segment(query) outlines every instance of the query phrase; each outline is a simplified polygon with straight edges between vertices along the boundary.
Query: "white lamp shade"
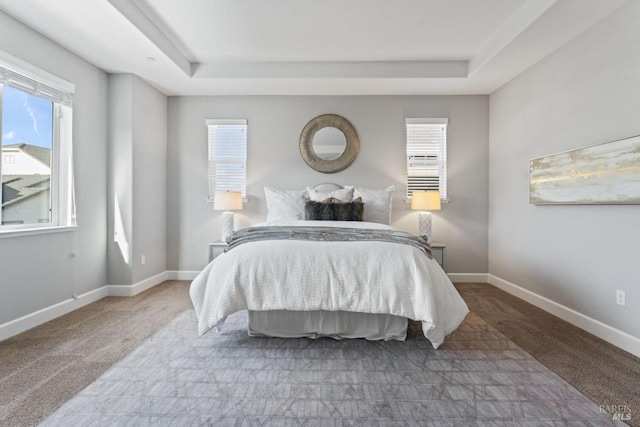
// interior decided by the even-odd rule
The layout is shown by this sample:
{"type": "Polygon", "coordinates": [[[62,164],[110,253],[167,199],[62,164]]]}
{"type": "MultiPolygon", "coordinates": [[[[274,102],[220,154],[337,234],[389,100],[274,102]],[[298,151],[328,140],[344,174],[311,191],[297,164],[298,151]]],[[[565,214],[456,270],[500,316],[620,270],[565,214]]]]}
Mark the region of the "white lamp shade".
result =
{"type": "Polygon", "coordinates": [[[223,191],[216,191],[214,197],[213,210],[221,211],[242,210],[242,199],[241,192],[223,191]]]}
{"type": "Polygon", "coordinates": [[[411,209],[414,210],[431,211],[436,210],[440,210],[441,208],[440,192],[436,190],[431,191],[414,191],[412,194],[412,198],[411,209]]]}

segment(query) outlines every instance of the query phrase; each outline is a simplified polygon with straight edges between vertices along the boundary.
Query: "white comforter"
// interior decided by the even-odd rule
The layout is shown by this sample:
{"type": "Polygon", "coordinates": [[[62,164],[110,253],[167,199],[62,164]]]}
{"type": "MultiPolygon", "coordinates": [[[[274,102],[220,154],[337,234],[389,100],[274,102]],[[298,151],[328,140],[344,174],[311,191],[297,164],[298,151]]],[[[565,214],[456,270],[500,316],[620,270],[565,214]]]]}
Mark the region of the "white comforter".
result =
{"type": "MultiPolygon", "coordinates": [[[[468,313],[468,308],[440,266],[418,249],[404,244],[381,242],[318,242],[287,240],[278,240],[247,243],[219,256],[200,273],[191,284],[190,293],[197,315],[200,335],[214,327],[220,328],[227,316],[241,310],[287,310],[304,311],[317,310],[391,314],[421,321],[424,334],[436,349],[443,341],[445,336],[456,329],[468,313]]],[[[262,225],[333,226],[337,227],[393,229],[386,225],[364,222],[292,221],[285,224],[266,223],[262,225]]]]}

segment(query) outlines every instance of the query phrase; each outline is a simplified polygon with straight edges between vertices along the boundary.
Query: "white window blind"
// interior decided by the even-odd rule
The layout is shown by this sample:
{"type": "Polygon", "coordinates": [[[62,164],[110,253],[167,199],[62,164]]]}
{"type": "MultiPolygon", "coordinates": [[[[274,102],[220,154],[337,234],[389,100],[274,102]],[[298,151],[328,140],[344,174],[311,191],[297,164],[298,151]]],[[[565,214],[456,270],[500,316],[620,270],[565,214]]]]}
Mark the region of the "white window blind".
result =
{"type": "Polygon", "coordinates": [[[73,97],[75,86],[72,84],[4,52],[0,50],[0,84],[10,86],[22,91],[48,100],[58,104],[70,107],[72,106],[73,97]]]}
{"type": "Polygon", "coordinates": [[[216,191],[240,191],[243,198],[246,198],[246,166],[247,144],[247,119],[232,120],[208,119],[206,123],[208,130],[208,168],[209,200],[213,200],[216,191]]]}
{"type": "Polygon", "coordinates": [[[407,198],[411,198],[413,191],[420,190],[439,190],[442,199],[447,199],[446,176],[446,158],[447,130],[448,119],[444,118],[426,119],[428,118],[414,119],[408,118],[404,120],[406,124],[407,152],[407,198]]]}

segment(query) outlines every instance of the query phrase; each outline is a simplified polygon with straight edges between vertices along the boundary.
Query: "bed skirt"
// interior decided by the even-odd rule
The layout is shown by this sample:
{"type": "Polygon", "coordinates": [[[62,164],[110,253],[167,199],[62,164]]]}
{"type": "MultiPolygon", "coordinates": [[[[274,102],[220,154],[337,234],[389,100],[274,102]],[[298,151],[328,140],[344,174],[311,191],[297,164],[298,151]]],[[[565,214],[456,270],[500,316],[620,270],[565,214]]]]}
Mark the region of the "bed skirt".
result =
{"type": "Polygon", "coordinates": [[[386,314],[379,314],[359,313],[340,311],[297,311],[276,310],[272,311],[248,311],[248,332],[250,336],[263,336],[287,338],[298,338],[302,337],[311,338],[330,337],[336,339],[345,339],[362,338],[370,340],[397,340],[402,341],[406,339],[408,323],[407,318],[386,314]]]}

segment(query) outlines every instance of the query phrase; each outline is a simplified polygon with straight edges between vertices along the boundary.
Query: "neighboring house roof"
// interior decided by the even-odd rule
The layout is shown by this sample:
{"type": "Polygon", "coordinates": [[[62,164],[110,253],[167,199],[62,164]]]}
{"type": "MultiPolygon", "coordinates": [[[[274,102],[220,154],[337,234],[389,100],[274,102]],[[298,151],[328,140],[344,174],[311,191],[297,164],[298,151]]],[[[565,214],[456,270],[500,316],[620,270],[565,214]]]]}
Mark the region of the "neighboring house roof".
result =
{"type": "Polygon", "coordinates": [[[49,190],[50,186],[50,176],[46,175],[4,175],[2,178],[2,208],[19,202],[43,192],[49,190]]]}
{"type": "MultiPolygon", "coordinates": [[[[2,175],[2,207],[6,207],[20,202],[50,189],[50,175],[38,174],[30,174],[26,175],[2,175]]],[[[21,151],[42,163],[49,168],[51,167],[51,150],[47,148],[23,143],[17,144],[3,145],[1,149],[12,149],[21,151]]]]}
{"type": "Polygon", "coordinates": [[[24,143],[18,143],[20,144],[3,145],[2,148],[13,148],[18,149],[28,154],[48,167],[51,167],[51,149],[43,147],[28,144],[24,143]]]}

